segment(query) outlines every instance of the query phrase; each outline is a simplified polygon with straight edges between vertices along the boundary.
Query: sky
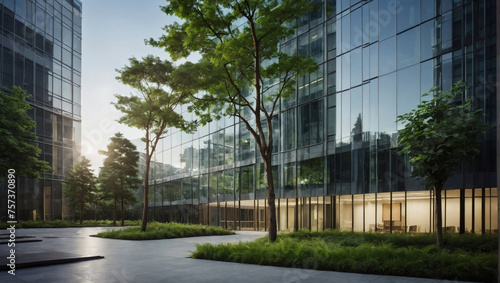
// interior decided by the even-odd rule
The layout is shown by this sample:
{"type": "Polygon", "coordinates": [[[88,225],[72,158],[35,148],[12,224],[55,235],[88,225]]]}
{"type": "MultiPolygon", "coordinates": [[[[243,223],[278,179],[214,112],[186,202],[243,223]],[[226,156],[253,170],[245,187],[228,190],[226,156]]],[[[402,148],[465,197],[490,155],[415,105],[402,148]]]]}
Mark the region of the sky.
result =
{"type": "Polygon", "coordinates": [[[122,0],[116,1],[82,0],[83,7],[82,18],[82,140],[81,155],[91,160],[92,166],[96,173],[101,166],[105,156],[98,154],[98,150],[106,150],[109,139],[117,132],[121,132],[130,140],[141,138],[143,134],[140,130],[127,127],[117,122],[122,114],[110,103],[116,100],[114,94],[128,95],[134,92],[132,88],[123,85],[114,78],[119,74],[114,69],[120,69],[128,64],[128,59],[132,57],[140,58],[152,54],[164,59],[169,59],[167,53],[160,49],[145,45],[143,40],[151,38],[159,38],[163,33],[162,27],[175,21],[161,11],[159,7],[166,4],[166,0],[122,0]]]}

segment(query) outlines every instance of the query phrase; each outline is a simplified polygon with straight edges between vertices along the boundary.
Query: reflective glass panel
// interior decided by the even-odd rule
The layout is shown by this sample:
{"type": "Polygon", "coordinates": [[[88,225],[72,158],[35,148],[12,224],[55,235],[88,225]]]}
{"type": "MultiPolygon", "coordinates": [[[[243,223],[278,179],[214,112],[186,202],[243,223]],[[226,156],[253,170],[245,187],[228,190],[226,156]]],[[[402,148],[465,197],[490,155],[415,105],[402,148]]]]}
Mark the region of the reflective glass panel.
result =
{"type": "Polygon", "coordinates": [[[417,44],[420,38],[420,33],[419,35],[420,28],[416,27],[397,36],[397,65],[398,69],[413,65],[420,62],[420,55],[419,44],[417,44]]]}
{"type": "Polygon", "coordinates": [[[420,23],[420,0],[406,0],[404,1],[398,1],[397,14],[397,26],[398,32],[403,31],[419,23],[420,23]]]}
{"type": "Polygon", "coordinates": [[[379,132],[389,134],[396,130],[396,87],[394,83],[396,80],[396,75],[397,74],[394,73],[384,76],[379,79],[379,111],[378,109],[379,117],[379,132]]]}
{"type": "Polygon", "coordinates": [[[391,38],[386,40],[379,43],[379,62],[382,64],[379,64],[379,75],[383,75],[391,72],[396,69],[396,37],[391,38]]]}
{"type": "Polygon", "coordinates": [[[415,65],[415,66],[404,69],[398,71],[397,76],[397,115],[402,115],[407,113],[416,108],[420,102],[421,93],[420,88],[420,65],[415,65]]]}

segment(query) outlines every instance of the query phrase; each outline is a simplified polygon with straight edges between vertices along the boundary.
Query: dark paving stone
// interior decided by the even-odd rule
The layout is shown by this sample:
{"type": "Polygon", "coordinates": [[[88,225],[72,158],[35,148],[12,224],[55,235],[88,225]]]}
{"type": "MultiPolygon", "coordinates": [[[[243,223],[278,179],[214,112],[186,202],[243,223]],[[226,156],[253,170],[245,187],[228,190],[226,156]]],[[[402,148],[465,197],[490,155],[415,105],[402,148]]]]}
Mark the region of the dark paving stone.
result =
{"type": "MultiPolygon", "coordinates": [[[[99,259],[105,258],[102,256],[83,256],[75,254],[63,252],[53,251],[48,252],[26,253],[15,253],[15,269],[27,268],[34,267],[52,265],[59,264],[90,260],[99,259]]],[[[7,257],[3,257],[0,262],[0,270],[10,270],[9,264],[9,260],[7,257]]]]}
{"type": "MultiPolygon", "coordinates": [[[[40,242],[43,240],[34,238],[32,239],[18,239],[16,236],[15,244],[23,243],[36,242],[40,242]]],[[[4,241],[0,240],[0,245],[7,244],[10,242],[6,240],[4,241]]]]}
{"type": "MultiPolygon", "coordinates": [[[[16,236],[15,239],[33,238],[36,238],[36,236],[16,236]]],[[[0,235],[0,240],[6,239],[10,239],[10,234],[9,236],[5,235],[0,235]]]]}

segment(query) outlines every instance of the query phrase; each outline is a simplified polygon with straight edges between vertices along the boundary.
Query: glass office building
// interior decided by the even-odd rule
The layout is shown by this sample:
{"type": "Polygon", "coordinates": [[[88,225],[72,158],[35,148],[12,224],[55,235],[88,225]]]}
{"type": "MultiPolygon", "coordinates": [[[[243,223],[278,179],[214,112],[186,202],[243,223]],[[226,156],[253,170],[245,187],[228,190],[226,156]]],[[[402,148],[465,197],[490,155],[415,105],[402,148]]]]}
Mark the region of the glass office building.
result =
{"type": "MultiPolygon", "coordinates": [[[[472,98],[474,107],[485,110],[485,122],[494,127],[485,134],[480,154],[470,163],[459,166],[454,176],[449,179],[443,192],[443,224],[445,231],[453,233],[496,233],[498,228],[496,140],[497,99],[496,40],[496,1],[370,0],[313,1],[317,6],[313,11],[297,20],[296,35],[281,43],[281,50],[286,53],[308,55],[318,63],[317,71],[298,79],[294,98],[282,101],[273,126],[274,142],[274,164],[278,229],[282,231],[301,229],[321,230],[331,228],[356,231],[415,232],[432,232],[434,224],[433,213],[433,192],[423,185],[421,179],[411,177],[408,157],[398,155],[398,131],[404,126],[395,122],[397,116],[409,112],[421,102],[421,94],[436,86],[443,90],[450,89],[453,83],[464,79],[470,88],[458,100],[472,98]]],[[[266,230],[267,226],[264,169],[253,139],[243,124],[233,118],[224,118],[198,130],[195,134],[186,134],[173,129],[157,150],[155,161],[164,164],[162,169],[153,170],[150,195],[150,217],[160,221],[171,221],[217,225],[232,229],[266,230]]]]}
{"type": "MultiPolygon", "coordinates": [[[[81,124],[81,58],[82,4],[80,0],[0,0],[0,85],[10,87],[14,85],[21,86],[31,97],[27,102],[34,107],[28,113],[36,122],[36,131],[39,147],[43,150],[40,158],[48,162],[54,171],[44,173],[38,182],[25,178],[18,178],[17,213],[19,220],[40,220],[65,219],[70,215],[63,199],[62,181],[69,171],[75,159],[79,156],[81,124]]],[[[7,201],[6,184],[1,184],[0,211],[7,211],[7,201]]]]}

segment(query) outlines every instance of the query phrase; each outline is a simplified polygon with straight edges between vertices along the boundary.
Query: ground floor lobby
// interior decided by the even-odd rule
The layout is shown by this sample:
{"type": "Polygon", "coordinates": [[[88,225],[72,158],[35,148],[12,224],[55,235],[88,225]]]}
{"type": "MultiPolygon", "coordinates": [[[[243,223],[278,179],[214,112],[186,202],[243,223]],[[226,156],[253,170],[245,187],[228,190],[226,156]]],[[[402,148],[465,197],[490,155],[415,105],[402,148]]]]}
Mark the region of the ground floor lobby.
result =
{"type": "MultiPolygon", "coordinates": [[[[405,192],[390,192],[350,195],[289,198],[276,199],[277,222],[279,231],[290,231],[304,229],[319,231],[332,228],[350,231],[366,232],[370,231],[400,233],[422,233],[433,232],[434,222],[434,216],[433,191],[409,191],[405,192]]],[[[268,225],[267,220],[267,199],[248,199],[246,200],[229,200],[198,204],[178,203],[150,206],[150,218],[159,221],[172,221],[184,223],[196,223],[220,226],[228,229],[265,231],[268,225]]],[[[476,189],[448,190],[442,192],[443,229],[449,233],[470,233],[489,234],[498,232],[498,188],[478,188],[476,189]]]]}

